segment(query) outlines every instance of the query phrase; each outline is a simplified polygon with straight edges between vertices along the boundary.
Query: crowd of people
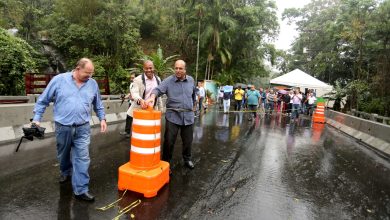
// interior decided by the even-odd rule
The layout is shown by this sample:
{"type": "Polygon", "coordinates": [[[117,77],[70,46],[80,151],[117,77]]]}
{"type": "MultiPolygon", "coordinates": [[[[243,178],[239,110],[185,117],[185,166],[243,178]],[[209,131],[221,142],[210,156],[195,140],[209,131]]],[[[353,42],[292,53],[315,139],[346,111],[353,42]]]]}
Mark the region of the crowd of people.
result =
{"type": "Polygon", "coordinates": [[[219,106],[224,112],[226,114],[230,112],[230,104],[231,100],[234,100],[234,111],[239,111],[246,110],[252,113],[248,120],[252,120],[256,116],[256,112],[261,112],[265,114],[271,114],[274,112],[282,114],[286,116],[291,116],[292,119],[298,119],[300,114],[306,114],[312,116],[316,101],[316,95],[314,90],[310,89],[303,93],[300,88],[282,89],[278,90],[273,88],[267,89],[260,88],[257,90],[254,85],[250,85],[249,87],[244,89],[240,86],[237,86],[234,90],[224,91],[225,86],[219,89],[218,100],[219,106]]]}
{"type": "MultiPolygon", "coordinates": [[[[89,167],[90,163],[89,150],[91,135],[90,122],[93,109],[100,121],[100,132],[106,132],[107,126],[104,109],[97,82],[91,77],[94,73],[94,64],[89,58],[81,58],[73,70],[59,75],[53,78],[37,101],[33,111],[33,123],[39,126],[46,108],[50,102],[54,102],[53,112],[55,124],[55,130],[60,173],[59,182],[62,184],[68,181],[72,183],[74,196],[79,199],[87,201],[94,201],[94,197],[89,191],[89,167]]],[[[125,127],[123,134],[130,138],[134,109],[151,109],[162,110],[162,103],[161,96],[166,95],[165,127],[164,140],[162,151],[162,160],[171,163],[175,144],[179,131],[182,142],[182,154],[184,166],[192,170],[195,166],[192,160],[193,125],[196,116],[207,108],[207,96],[202,81],[195,86],[195,80],[190,76],[186,74],[186,63],[182,60],[177,60],[174,65],[175,73],[163,80],[156,75],[153,62],[147,59],[143,64],[143,73],[137,76],[131,74],[129,92],[125,97],[129,100],[129,105],[125,127]]],[[[258,91],[253,84],[248,88],[242,89],[240,85],[235,89],[231,86],[225,86],[220,89],[218,97],[225,114],[230,112],[230,99],[234,99],[234,110],[239,111],[246,110],[250,112],[248,120],[253,120],[259,110],[268,114],[274,111],[289,115],[293,118],[298,118],[301,112],[311,114],[316,99],[313,90],[303,93],[297,88],[289,91],[259,88],[258,91]]]]}

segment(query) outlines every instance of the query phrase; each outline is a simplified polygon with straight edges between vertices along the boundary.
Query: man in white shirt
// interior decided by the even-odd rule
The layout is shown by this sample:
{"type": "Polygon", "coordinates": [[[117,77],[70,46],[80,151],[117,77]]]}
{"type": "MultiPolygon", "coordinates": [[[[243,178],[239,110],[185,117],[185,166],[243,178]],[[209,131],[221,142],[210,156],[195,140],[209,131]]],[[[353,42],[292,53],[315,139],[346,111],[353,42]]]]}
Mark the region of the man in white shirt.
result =
{"type": "Polygon", "coordinates": [[[198,95],[199,107],[198,109],[199,113],[202,113],[203,108],[203,104],[206,93],[202,82],[198,82],[198,95]]]}
{"type": "Polygon", "coordinates": [[[313,93],[309,93],[308,96],[308,105],[309,115],[312,116],[314,106],[316,99],[316,98],[313,93]]]}

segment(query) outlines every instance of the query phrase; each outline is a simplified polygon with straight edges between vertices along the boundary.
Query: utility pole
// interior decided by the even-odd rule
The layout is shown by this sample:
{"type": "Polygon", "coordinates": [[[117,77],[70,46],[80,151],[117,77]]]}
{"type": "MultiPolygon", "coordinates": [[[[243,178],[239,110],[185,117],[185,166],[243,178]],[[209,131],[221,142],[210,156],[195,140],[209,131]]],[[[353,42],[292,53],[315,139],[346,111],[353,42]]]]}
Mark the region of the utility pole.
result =
{"type": "Polygon", "coordinates": [[[199,57],[200,38],[201,18],[202,20],[203,13],[202,8],[203,10],[203,5],[201,4],[199,5],[198,6],[198,25],[197,48],[196,66],[195,75],[195,83],[197,83],[198,73],[199,57]]]}
{"type": "Polygon", "coordinates": [[[197,47],[197,51],[196,66],[195,81],[196,83],[197,81],[198,71],[199,57],[199,53],[200,37],[200,29],[201,23],[201,19],[199,16],[198,26],[197,47]]]}

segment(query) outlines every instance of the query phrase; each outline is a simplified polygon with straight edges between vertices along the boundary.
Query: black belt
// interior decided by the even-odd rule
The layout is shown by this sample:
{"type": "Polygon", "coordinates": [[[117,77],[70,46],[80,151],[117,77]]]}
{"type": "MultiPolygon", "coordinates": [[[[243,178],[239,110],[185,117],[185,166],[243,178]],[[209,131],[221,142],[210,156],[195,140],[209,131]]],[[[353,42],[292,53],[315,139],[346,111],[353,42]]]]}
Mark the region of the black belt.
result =
{"type": "Polygon", "coordinates": [[[79,127],[87,124],[90,122],[86,122],[82,124],[75,124],[75,123],[71,125],[64,125],[58,122],[55,123],[57,123],[61,125],[61,126],[72,127],[79,127]]]}
{"type": "Polygon", "coordinates": [[[165,109],[170,110],[178,112],[191,112],[194,110],[190,109],[192,110],[188,109],[176,108],[167,108],[165,109]]]}
{"type": "Polygon", "coordinates": [[[79,127],[90,123],[88,122],[84,122],[86,123],[80,124],[76,125],[78,124],[73,124],[70,126],[75,127],[79,127]]]}

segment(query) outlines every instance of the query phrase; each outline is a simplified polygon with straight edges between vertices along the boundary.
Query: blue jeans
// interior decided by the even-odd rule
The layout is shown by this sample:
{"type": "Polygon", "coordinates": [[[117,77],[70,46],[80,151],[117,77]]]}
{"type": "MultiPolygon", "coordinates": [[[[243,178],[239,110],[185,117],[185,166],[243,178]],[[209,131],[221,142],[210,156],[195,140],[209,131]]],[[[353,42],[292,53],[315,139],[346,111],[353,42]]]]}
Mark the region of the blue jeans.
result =
{"type": "Polygon", "coordinates": [[[293,104],[292,109],[292,119],[294,119],[299,117],[300,107],[302,105],[298,104],[293,104]]]}
{"type": "Polygon", "coordinates": [[[199,104],[198,108],[199,114],[203,109],[203,105],[204,97],[200,97],[199,100],[199,104]]]}
{"type": "Polygon", "coordinates": [[[274,102],[273,101],[269,101],[268,104],[267,110],[268,108],[271,113],[274,109],[274,102]]]}
{"type": "Polygon", "coordinates": [[[88,187],[90,178],[88,171],[90,163],[89,151],[90,137],[91,132],[89,123],[79,126],[66,126],[56,122],[55,125],[55,130],[57,145],[57,157],[59,161],[60,165],[60,169],[61,175],[69,176],[72,175],[72,185],[74,193],[78,195],[85,193],[89,191],[88,187]]]}

